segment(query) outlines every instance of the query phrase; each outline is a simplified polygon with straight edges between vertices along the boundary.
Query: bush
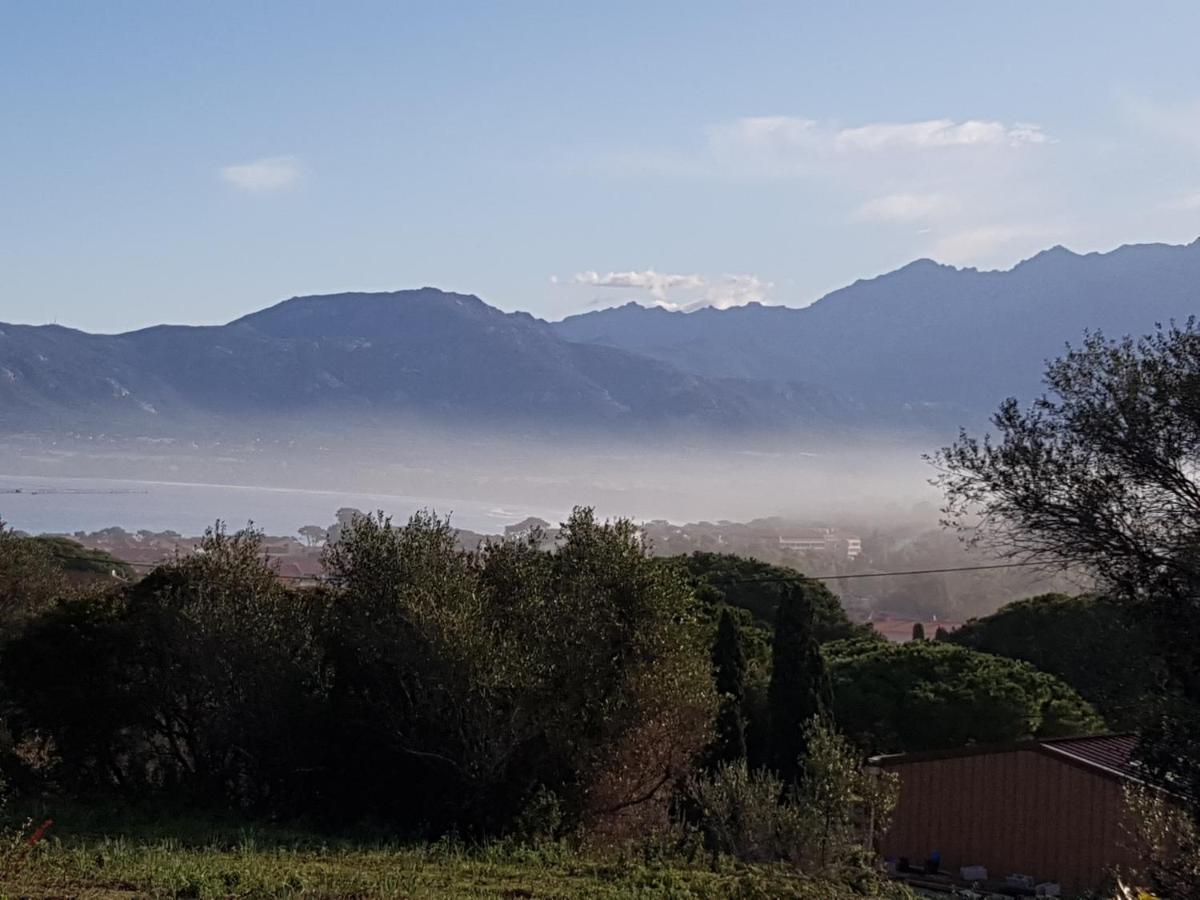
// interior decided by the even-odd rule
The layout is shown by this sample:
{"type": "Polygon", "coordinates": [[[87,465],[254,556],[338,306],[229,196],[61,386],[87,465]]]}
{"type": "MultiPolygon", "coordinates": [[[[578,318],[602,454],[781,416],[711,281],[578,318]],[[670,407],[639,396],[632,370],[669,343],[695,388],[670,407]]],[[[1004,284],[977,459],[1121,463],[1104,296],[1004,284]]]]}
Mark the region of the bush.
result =
{"type": "Polygon", "coordinates": [[[784,799],[784,782],[768,769],[750,770],[744,760],[720,764],[712,773],[692,777],[687,786],[687,795],[694,806],[707,848],[715,854],[727,854],[745,862],[795,861],[804,831],[804,815],[797,804],[784,799]]]}
{"type": "Polygon", "coordinates": [[[898,780],[895,775],[866,769],[852,745],[818,716],[803,725],[807,755],[802,762],[803,776],[798,785],[789,785],[768,769],[751,770],[744,761],[723,764],[710,774],[691,778],[685,790],[689,805],[711,853],[730,855],[746,863],[786,860],[807,873],[829,875],[842,882],[873,883],[877,877],[872,865],[874,836],[885,830],[898,798],[898,780]]]}

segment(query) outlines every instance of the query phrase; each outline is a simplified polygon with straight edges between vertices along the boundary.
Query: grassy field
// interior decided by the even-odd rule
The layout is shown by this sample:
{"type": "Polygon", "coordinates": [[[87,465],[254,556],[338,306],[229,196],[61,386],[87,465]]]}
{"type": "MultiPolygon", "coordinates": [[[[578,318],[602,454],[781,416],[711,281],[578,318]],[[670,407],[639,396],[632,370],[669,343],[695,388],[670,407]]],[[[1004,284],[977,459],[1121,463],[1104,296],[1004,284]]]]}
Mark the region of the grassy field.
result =
{"type": "Polygon", "coordinates": [[[266,839],[245,833],[231,839],[220,835],[200,844],[159,837],[104,837],[69,834],[49,839],[31,848],[17,840],[7,844],[0,855],[0,898],[91,898],[107,900],[138,897],[255,898],[438,898],[705,898],[833,900],[863,896],[846,888],[802,877],[778,867],[748,867],[726,862],[713,871],[706,865],[622,858],[589,859],[557,845],[535,849],[501,844],[473,848],[450,842],[416,846],[323,845],[311,840],[266,839]]]}

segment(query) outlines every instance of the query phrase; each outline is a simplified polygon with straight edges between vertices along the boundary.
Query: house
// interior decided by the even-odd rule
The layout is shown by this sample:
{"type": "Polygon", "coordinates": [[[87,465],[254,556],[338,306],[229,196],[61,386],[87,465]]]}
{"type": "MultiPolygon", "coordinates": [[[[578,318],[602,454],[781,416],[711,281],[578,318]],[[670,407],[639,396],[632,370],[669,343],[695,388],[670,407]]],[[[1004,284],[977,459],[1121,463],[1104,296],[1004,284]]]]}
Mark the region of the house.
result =
{"type": "Polygon", "coordinates": [[[799,553],[827,553],[841,555],[852,560],[862,554],[861,538],[843,534],[831,528],[805,528],[793,530],[787,534],[778,536],[779,549],[799,553]]]}
{"type": "Polygon", "coordinates": [[[985,866],[990,877],[1002,880],[1012,874],[1029,875],[1038,882],[1059,882],[1065,895],[1101,887],[1115,865],[1131,866],[1135,861],[1125,842],[1123,788],[1139,780],[1136,765],[1131,760],[1136,741],[1133,735],[1109,735],[1053,740],[1033,740],[1003,745],[982,745],[960,749],[875,757],[870,763],[900,776],[900,798],[892,824],[879,845],[887,859],[907,858],[915,865],[935,854],[940,854],[942,870],[956,873],[964,866],[985,866]]]}

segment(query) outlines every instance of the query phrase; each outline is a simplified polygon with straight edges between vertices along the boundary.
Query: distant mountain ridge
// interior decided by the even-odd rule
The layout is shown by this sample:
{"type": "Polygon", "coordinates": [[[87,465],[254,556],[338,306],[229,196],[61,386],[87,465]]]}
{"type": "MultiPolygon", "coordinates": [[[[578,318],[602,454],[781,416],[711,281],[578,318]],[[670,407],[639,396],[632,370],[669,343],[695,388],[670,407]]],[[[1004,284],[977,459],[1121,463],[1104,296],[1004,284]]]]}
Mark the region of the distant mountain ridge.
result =
{"type": "Polygon", "coordinates": [[[10,428],[154,429],[173,425],[230,424],[265,415],[342,417],[355,422],[393,423],[405,417],[489,424],[537,425],[554,429],[667,427],[706,430],[845,418],[843,408],[828,392],[697,377],[656,359],[617,348],[565,341],[550,325],[527,314],[501,312],[473,296],[426,289],[380,294],[349,294],[293,298],[220,327],[157,326],[120,335],[93,335],[56,326],[0,326],[0,426],[10,428]]]}
{"type": "Polygon", "coordinates": [[[681,313],[629,304],[548,323],[525,313],[504,313],[474,296],[432,289],[292,298],[219,327],[158,326],[118,335],[89,334],[64,327],[0,324],[0,428],[140,433],[261,421],[265,416],[388,424],[407,419],[526,427],[563,432],[583,429],[714,433],[808,433],[840,429],[949,427],[981,421],[1005,396],[1038,393],[1043,362],[1092,328],[1112,335],[1145,333],[1158,323],[1200,312],[1200,240],[1186,246],[1132,245],[1108,253],[1079,255],[1057,246],[1000,273],[958,269],[924,260],[832,292],[808,308],[752,306],[681,313]]]}
{"type": "Polygon", "coordinates": [[[960,269],[921,259],[895,271],[833,291],[807,308],[750,306],[679,313],[628,305],[570,317],[554,326],[564,338],[630,349],[704,376],[801,381],[822,384],[852,402],[863,404],[875,414],[889,416],[920,408],[937,411],[937,418],[980,417],[1007,396],[1029,397],[1039,392],[1044,360],[1060,355],[1066,342],[1078,342],[1089,328],[1114,336],[1148,333],[1157,322],[1181,321],[1200,311],[1200,239],[1188,245],[1128,245],[1107,253],[1076,254],[1061,247],[1050,248],[1004,272],[960,269]]]}

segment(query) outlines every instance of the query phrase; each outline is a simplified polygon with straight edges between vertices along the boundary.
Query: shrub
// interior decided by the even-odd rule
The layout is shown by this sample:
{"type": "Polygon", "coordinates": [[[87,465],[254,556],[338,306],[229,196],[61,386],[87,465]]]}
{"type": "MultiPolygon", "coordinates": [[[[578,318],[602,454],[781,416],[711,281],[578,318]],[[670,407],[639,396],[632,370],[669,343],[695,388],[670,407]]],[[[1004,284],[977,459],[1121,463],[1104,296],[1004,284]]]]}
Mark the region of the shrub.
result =
{"type": "Polygon", "coordinates": [[[778,776],[766,769],[750,770],[744,760],[720,764],[712,773],[694,776],[687,785],[687,793],[694,806],[707,848],[715,854],[727,854],[745,862],[765,862],[796,859],[804,830],[804,816],[798,805],[784,798],[784,783],[778,776]]]}

